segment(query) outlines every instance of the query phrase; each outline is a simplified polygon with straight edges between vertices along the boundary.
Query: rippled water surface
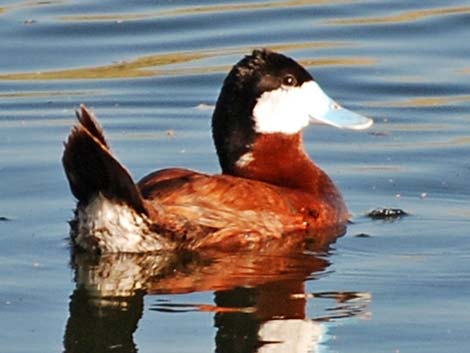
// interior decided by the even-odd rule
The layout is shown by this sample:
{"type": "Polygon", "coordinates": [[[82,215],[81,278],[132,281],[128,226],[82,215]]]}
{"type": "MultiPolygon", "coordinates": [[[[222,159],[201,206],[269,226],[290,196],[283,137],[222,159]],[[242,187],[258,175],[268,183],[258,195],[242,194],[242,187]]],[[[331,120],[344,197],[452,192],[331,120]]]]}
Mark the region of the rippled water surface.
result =
{"type": "Polygon", "coordinates": [[[182,1],[0,0],[0,344],[2,352],[352,352],[464,352],[470,350],[470,76],[469,1],[373,1],[182,1]],[[99,258],[70,252],[67,225],[75,205],[60,164],[63,143],[74,120],[74,110],[82,102],[92,107],[105,127],[115,153],[137,179],[155,169],[170,166],[184,166],[208,172],[219,171],[210,133],[210,116],[224,76],[235,62],[258,46],[282,51],[303,63],[331,96],[352,109],[375,119],[375,126],[366,132],[350,132],[317,126],[306,129],[305,140],[309,154],[323,167],[341,188],[354,219],[346,234],[326,252],[213,254],[199,257],[164,254],[148,256],[110,256],[99,258]],[[372,220],[364,215],[377,207],[401,208],[410,215],[393,221],[372,220]]]}

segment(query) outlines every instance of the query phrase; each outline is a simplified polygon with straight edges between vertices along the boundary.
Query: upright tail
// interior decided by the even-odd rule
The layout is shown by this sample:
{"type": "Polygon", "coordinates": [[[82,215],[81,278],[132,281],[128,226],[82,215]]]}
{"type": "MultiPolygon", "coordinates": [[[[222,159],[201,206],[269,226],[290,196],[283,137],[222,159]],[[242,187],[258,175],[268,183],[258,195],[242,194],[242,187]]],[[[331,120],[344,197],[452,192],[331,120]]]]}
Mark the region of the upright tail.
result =
{"type": "Polygon", "coordinates": [[[80,112],[77,111],[78,124],[74,126],[65,144],[65,149],[62,160],[63,166],[73,194],[78,199],[79,204],[86,205],[96,196],[101,194],[107,199],[125,203],[139,213],[147,214],[146,212],[140,192],[129,173],[123,165],[119,163],[111,153],[101,127],[92,113],[82,104],[80,112]]]}

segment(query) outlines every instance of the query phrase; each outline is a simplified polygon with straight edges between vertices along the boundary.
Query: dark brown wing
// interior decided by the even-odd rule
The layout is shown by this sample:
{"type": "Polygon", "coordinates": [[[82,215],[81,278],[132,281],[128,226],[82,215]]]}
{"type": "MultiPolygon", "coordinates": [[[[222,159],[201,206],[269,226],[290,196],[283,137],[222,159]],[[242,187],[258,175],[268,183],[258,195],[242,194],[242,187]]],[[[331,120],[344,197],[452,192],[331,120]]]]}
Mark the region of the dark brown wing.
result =
{"type": "Polygon", "coordinates": [[[213,230],[208,236],[195,236],[193,240],[189,240],[192,248],[211,246],[220,242],[225,248],[236,244],[261,242],[265,239],[274,238],[281,238],[284,233],[295,231],[305,230],[306,226],[304,216],[295,203],[295,199],[286,194],[284,189],[271,185],[247,179],[224,175],[211,176],[182,169],[171,169],[154,173],[152,177],[146,177],[138,184],[144,199],[151,205],[159,209],[160,216],[162,207],[166,214],[177,215],[191,224],[213,230]]]}

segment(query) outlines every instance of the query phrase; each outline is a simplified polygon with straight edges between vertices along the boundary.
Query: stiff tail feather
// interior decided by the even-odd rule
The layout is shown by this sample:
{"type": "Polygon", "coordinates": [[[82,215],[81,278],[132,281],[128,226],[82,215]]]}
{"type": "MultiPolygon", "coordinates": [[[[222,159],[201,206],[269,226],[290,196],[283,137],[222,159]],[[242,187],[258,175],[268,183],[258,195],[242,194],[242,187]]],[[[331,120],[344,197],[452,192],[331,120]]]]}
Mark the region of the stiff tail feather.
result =
{"type": "Polygon", "coordinates": [[[65,149],[62,160],[63,166],[73,194],[78,199],[79,204],[86,205],[96,196],[100,194],[109,199],[125,203],[139,213],[146,214],[146,212],[140,192],[126,168],[120,163],[116,159],[111,153],[101,127],[92,113],[83,105],[77,114],[78,124],[74,126],[65,144],[65,149]]]}

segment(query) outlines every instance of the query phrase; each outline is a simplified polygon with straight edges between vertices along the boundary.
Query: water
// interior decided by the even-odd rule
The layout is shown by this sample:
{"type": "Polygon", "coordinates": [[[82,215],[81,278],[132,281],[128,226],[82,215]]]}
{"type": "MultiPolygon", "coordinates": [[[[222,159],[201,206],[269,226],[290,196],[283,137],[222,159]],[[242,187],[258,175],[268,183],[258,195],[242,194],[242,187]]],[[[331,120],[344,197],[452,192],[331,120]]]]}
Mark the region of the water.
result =
{"type": "Polygon", "coordinates": [[[470,160],[468,156],[470,140],[470,46],[467,39],[470,10],[467,1],[236,1],[228,3],[201,1],[101,1],[79,0],[21,1],[0,1],[0,262],[0,341],[3,352],[208,352],[464,352],[470,349],[470,270],[470,160]],[[329,94],[350,109],[375,118],[376,125],[368,132],[349,132],[313,126],[304,134],[308,151],[339,185],[355,218],[346,235],[325,253],[219,254],[197,258],[175,258],[170,254],[158,256],[112,256],[100,259],[71,253],[68,242],[68,224],[74,205],[60,163],[62,144],[74,120],[73,111],[81,102],[93,107],[104,126],[114,151],[138,179],[152,170],[173,165],[211,172],[219,171],[209,131],[211,111],[224,77],[230,66],[255,47],[271,47],[302,61],[329,94]],[[394,221],[374,221],[364,215],[376,207],[399,207],[411,215],[394,221]]]}

